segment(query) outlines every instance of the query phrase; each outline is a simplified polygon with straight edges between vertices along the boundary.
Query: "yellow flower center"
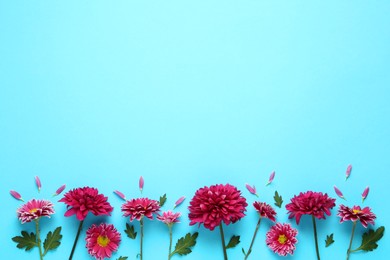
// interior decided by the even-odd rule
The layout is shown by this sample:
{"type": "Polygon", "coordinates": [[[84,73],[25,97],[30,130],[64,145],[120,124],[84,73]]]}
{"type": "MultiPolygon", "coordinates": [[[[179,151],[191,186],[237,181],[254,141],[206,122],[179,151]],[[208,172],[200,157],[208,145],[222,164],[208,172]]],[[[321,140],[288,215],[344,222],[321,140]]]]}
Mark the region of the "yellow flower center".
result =
{"type": "Polygon", "coordinates": [[[351,210],[353,211],[353,214],[358,214],[362,212],[363,211],[356,209],[351,210]]]}
{"type": "Polygon", "coordinates": [[[97,242],[99,246],[104,247],[105,247],[109,244],[110,240],[107,236],[103,236],[99,235],[97,239],[97,242]]]}
{"type": "Polygon", "coordinates": [[[278,240],[279,243],[281,244],[285,244],[287,240],[287,237],[283,234],[281,235],[279,235],[278,240]]]}
{"type": "Polygon", "coordinates": [[[29,211],[30,213],[34,213],[38,211],[38,209],[36,208],[31,209],[29,211]]]}

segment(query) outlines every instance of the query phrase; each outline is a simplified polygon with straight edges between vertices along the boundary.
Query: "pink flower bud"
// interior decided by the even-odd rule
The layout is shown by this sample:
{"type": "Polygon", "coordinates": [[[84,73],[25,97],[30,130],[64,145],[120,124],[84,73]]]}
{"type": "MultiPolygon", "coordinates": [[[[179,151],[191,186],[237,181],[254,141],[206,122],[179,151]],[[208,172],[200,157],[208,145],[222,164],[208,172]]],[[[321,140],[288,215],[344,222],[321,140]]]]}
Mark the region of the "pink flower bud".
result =
{"type": "Polygon", "coordinates": [[[255,186],[253,186],[253,187],[248,184],[246,184],[246,187],[250,193],[256,195],[258,198],[258,195],[257,195],[255,186]]]}
{"type": "Polygon", "coordinates": [[[126,200],[126,199],[125,195],[121,192],[117,190],[115,190],[114,193],[119,197],[124,200],[126,200]]]}
{"type": "Polygon", "coordinates": [[[175,203],[174,208],[175,208],[181,204],[185,199],[184,195],[183,197],[180,197],[175,203]]]}
{"type": "Polygon", "coordinates": [[[59,187],[53,195],[53,197],[58,195],[62,193],[66,187],[66,185],[63,185],[59,187]]]}
{"type": "Polygon", "coordinates": [[[142,176],[141,176],[139,180],[139,188],[141,192],[141,194],[144,186],[144,180],[142,176]]]}
{"type": "Polygon", "coordinates": [[[334,185],[334,189],[337,195],[338,196],[343,199],[346,200],[345,197],[344,197],[342,192],[335,186],[334,185]]]}
{"type": "Polygon", "coordinates": [[[11,190],[10,193],[15,199],[22,201],[24,201],[19,193],[13,190],[11,190]]]}
{"type": "Polygon", "coordinates": [[[270,184],[271,184],[274,179],[275,175],[275,171],[273,171],[270,175],[268,182],[266,185],[266,186],[270,184]]]}
{"type": "Polygon", "coordinates": [[[367,198],[369,191],[369,187],[367,186],[363,192],[362,195],[362,202],[365,202],[363,201],[367,198]]]}
{"type": "Polygon", "coordinates": [[[35,180],[38,190],[38,192],[40,192],[41,188],[42,187],[41,182],[38,176],[35,176],[35,180]]]}
{"type": "Polygon", "coordinates": [[[348,179],[351,173],[352,169],[352,165],[348,165],[347,169],[346,170],[346,181],[348,179]]]}

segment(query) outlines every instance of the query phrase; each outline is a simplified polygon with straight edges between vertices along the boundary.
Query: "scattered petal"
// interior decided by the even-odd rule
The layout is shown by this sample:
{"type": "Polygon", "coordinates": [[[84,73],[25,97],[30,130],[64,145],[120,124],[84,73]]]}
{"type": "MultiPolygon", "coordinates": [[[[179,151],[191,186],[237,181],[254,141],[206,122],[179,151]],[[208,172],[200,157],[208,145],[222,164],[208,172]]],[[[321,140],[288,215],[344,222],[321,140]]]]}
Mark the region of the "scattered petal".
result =
{"type": "Polygon", "coordinates": [[[62,193],[66,187],[65,183],[64,185],[60,186],[53,195],[53,197],[58,195],[62,193]]]}
{"type": "Polygon", "coordinates": [[[351,164],[349,165],[348,166],[346,170],[346,180],[349,178],[352,170],[352,165],[351,164]]]}
{"type": "Polygon", "coordinates": [[[270,175],[268,182],[266,185],[266,186],[270,184],[271,184],[274,179],[275,175],[275,171],[273,171],[270,175]]]}
{"type": "Polygon", "coordinates": [[[40,178],[37,176],[35,176],[35,180],[38,190],[39,193],[40,191],[42,186],[41,183],[40,178]]]}
{"type": "Polygon", "coordinates": [[[142,176],[141,176],[139,180],[139,188],[141,192],[142,193],[144,185],[144,180],[142,176]]]}
{"type": "Polygon", "coordinates": [[[185,199],[185,197],[183,196],[179,198],[175,203],[174,208],[175,208],[181,204],[185,199]]]}
{"type": "Polygon", "coordinates": [[[367,186],[363,192],[362,195],[362,202],[365,202],[363,201],[367,198],[369,191],[369,187],[367,186]]]}
{"type": "Polygon", "coordinates": [[[124,194],[121,192],[117,190],[115,190],[114,193],[123,200],[127,201],[125,200],[127,200],[124,194]]]}
{"type": "Polygon", "coordinates": [[[344,197],[342,192],[335,186],[334,187],[335,192],[337,195],[338,196],[343,199],[346,200],[346,198],[344,197]]]}
{"type": "Polygon", "coordinates": [[[252,186],[251,186],[248,184],[246,184],[246,187],[248,191],[252,194],[256,195],[258,198],[258,195],[256,191],[256,189],[254,185],[252,186]]]}
{"type": "Polygon", "coordinates": [[[19,193],[13,190],[11,190],[10,193],[15,199],[22,201],[24,201],[19,193]]]}

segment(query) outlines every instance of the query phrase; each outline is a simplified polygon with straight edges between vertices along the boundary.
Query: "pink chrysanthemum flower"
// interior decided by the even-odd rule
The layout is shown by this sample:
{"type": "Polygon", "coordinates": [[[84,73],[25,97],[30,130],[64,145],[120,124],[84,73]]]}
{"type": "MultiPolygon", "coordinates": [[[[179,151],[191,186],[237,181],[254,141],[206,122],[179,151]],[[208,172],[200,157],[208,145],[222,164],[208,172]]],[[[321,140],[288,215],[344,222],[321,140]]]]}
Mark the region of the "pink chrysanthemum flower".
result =
{"type": "Polygon", "coordinates": [[[295,249],[295,245],[298,241],[296,238],[298,231],[290,226],[290,224],[285,224],[277,223],[276,225],[272,226],[270,230],[266,233],[266,243],[268,247],[276,253],[282,256],[286,256],[288,254],[292,255],[295,249]]]}
{"type": "Polygon", "coordinates": [[[32,199],[23,205],[17,210],[17,214],[19,219],[22,223],[30,222],[44,216],[49,217],[50,217],[50,215],[55,213],[53,208],[54,206],[50,201],[46,200],[38,200],[32,199]]]}
{"type": "Polygon", "coordinates": [[[222,221],[227,225],[231,223],[234,223],[244,217],[247,204],[245,198],[241,196],[241,192],[235,187],[229,184],[224,185],[221,184],[217,185],[213,185],[209,187],[206,186],[197,190],[190,203],[189,210],[189,219],[191,220],[190,225],[193,225],[197,223],[202,224],[207,228],[211,230],[220,225],[222,221]]]}
{"type": "Polygon", "coordinates": [[[319,219],[325,219],[325,214],[329,216],[332,215],[330,211],[335,205],[335,199],[329,197],[328,195],[321,192],[316,192],[308,191],[304,193],[301,192],[298,196],[294,196],[291,200],[291,203],[287,204],[286,208],[289,212],[289,219],[296,217],[296,223],[299,224],[301,216],[306,214],[311,215],[319,219]]]}
{"type": "Polygon", "coordinates": [[[87,230],[86,235],[86,246],[88,253],[96,259],[100,260],[104,260],[106,258],[111,258],[113,252],[117,251],[119,244],[121,240],[121,236],[119,232],[115,228],[112,224],[101,223],[98,227],[94,224],[87,230]]]}
{"type": "Polygon", "coordinates": [[[343,205],[340,205],[337,215],[341,217],[340,221],[341,223],[345,221],[351,221],[355,222],[359,219],[361,223],[366,229],[369,223],[370,224],[374,225],[374,221],[376,218],[375,214],[370,211],[372,210],[368,207],[363,208],[362,210],[360,206],[354,206],[351,208],[348,207],[343,205]]]}
{"type": "Polygon", "coordinates": [[[263,218],[267,218],[274,222],[276,221],[275,216],[276,216],[276,212],[275,211],[269,204],[262,202],[257,202],[257,201],[253,203],[253,205],[256,210],[260,215],[263,218]]]}
{"type": "Polygon", "coordinates": [[[81,221],[84,220],[89,212],[93,213],[95,216],[104,215],[108,215],[112,212],[113,208],[107,200],[109,199],[102,194],[99,194],[97,188],[84,187],[82,188],[77,188],[65,193],[63,198],[58,201],[66,203],[68,209],[65,214],[66,217],[76,214],[77,219],[81,221]]]}
{"type": "Polygon", "coordinates": [[[133,221],[135,219],[140,220],[144,216],[150,219],[153,219],[153,214],[159,211],[160,207],[158,202],[155,200],[150,199],[146,198],[136,198],[138,199],[134,199],[127,201],[122,205],[121,209],[124,214],[122,215],[126,217],[130,216],[130,221],[133,221]]]}
{"type": "Polygon", "coordinates": [[[173,212],[169,210],[170,211],[163,212],[162,215],[157,216],[157,219],[168,225],[174,225],[172,224],[177,223],[179,222],[178,218],[182,215],[179,213],[173,213],[173,212]]]}

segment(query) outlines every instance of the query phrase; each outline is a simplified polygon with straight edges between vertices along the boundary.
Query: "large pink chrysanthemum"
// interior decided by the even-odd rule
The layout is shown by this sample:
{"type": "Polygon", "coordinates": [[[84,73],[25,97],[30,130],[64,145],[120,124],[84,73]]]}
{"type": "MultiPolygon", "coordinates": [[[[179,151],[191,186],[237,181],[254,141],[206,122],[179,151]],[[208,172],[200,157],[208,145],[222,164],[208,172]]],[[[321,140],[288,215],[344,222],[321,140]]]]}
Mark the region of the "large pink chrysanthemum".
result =
{"type": "Polygon", "coordinates": [[[54,206],[50,201],[46,200],[38,200],[32,199],[23,205],[17,210],[17,214],[19,219],[22,223],[30,222],[43,216],[50,217],[50,215],[55,213],[53,208],[54,206]]]}
{"type": "Polygon", "coordinates": [[[100,260],[104,260],[104,258],[110,258],[113,252],[117,251],[119,244],[121,240],[121,236],[119,232],[115,228],[112,224],[101,223],[98,227],[94,224],[87,230],[86,235],[86,248],[88,249],[88,253],[96,259],[100,260]]]}
{"type": "Polygon", "coordinates": [[[245,198],[241,196],[241,192],[235,187],[229,184],[224,185],[220,184],[218,185],[213,185],[209,187],[206,186],[197,190],[194,196],[190,202],[189,211],[189,219],[191,220],[190,225],[193,225],[197,223],[202,224],[207,228],[211,230],[220,225],[222,221],[227,225],[231,223],[234,223],[244,217],[247,204],[245,198]]]}
{"type": "Polygon", "coordinates": [[[108,215],[112,212],[113,208],[107,200],[109,199],[102,194],[99,194],[97,188],[84,187],[82,188],[77,188],[65,193],[63,198],[58,201],[66,203],[68,209],[65,214],[66,217],[76,214],[77,219],[81,221],[84,220],[89,212],[93,213],[95,216],[102,215],[108,215]]]}
{"type": "Polygon", "coordinates": [[[291,203],[287,204],[286,208],[289,212],[289,219],[296,217],[296,223],[299,224],[301,216],[306,214],[311,215],[319,219],[325,219],[325,214],[329,216],[332,215],[330,211],[335,205],[335,199],[329,197],[328,195],[321,192],[316,192],[308,191],[304,193],[301,192],[298,196],[294,196],[291,200],[291,203]]]}
{"type": "Polygon", "coordinates": [[[290,226],[290,224],[285,224],[277,223],[276,225],[272,226],[270,230],[266,233],[266,243],[268,247],[276,253],[282,256],[286,256],[288,254],[292,255],[295,249],[295,245],[298,241],[296,238],[298,231],[290,226]]]}
{"type": "Polygon", "coordinates": [[[173,212],[169,210],[170,211],[163,212],[162,215],[157,216],[157,219],[164,223],[168,225],[172,225],[179,222],[178,218],[181,216],[181,213],[173,213],[173,212]]]}
{"type": "Polygon", "coordinates": [[[140,220],[144,216],[150,219],[153,219],[153,214],[159,211],[160,207],[158,202],[155,200],[150,199],[146,198],[136,198],[138,199],[134,199],[127,201],[122,205],[121,209],[124,214],[122,215],[126,217],[130,216],[130,221],[133,221],[135,219],[140,220]]]}
{"type": "Polygon", "coordinates": [[[370,224],[374,225],[374,221],[376,218],[375,214],[370,211],[372,210],[368,207],[363,208],[362,210],[360,206],[354,206],[351,208],[348,207],[343,205],[340,205],[337,215],[341,217],[340,222],[349,221],[351,221],[356,222],[354,221],[360,220],[361,223],[366,229],[369,223],[370,224]]]}
{"type": "Polygon", "coordinates": [[[253,203],[253,205],[256,210],[260,215],[263,218],[267,218],[274,222],[276,221],[275,216],[276,216],[276,212],[275,211],[269,204],[262,202],[257,202],[257,201],[253,203]]]}

